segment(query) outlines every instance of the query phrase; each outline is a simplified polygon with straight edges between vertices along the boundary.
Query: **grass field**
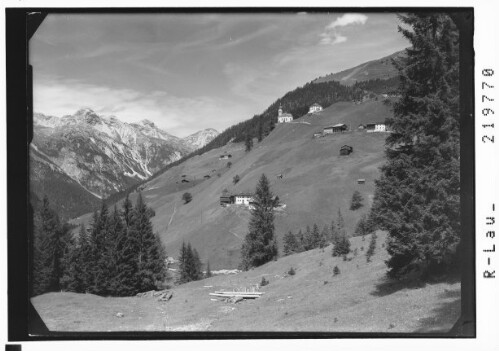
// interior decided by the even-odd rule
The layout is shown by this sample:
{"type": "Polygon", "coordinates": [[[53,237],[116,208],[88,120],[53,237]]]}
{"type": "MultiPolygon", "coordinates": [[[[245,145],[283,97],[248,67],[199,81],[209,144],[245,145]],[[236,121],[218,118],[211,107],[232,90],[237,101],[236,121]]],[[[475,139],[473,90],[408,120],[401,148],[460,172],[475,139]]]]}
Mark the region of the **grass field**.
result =
{"type": "MultiPolygon", "coordinates": [[[[169,256],[178,256],[178,251],[183,241],[188,241],[198,250],[202,260],[210,263],[212,270],[237,268],[240,261],[240,249],[242,241],[247,232],[247,226],[250,213],[246,208],[222,208],[219,204],[219,198],[225,188],[232,193],[254,191],[257,181],[264,172],[269,178],[272,190],[286,206],[285,211],[279,211],[276,217],[276,234],[281,245],[283,236],[290,230],[295,232],[317,223],[321,228],[336,220],[338,209],[342,211],[348,233],[352,234],[359,217],[369,210],[374,191],[374,181],[379,175],[379,167],[384,163],[384,143],[387,133],[367,133],[356,129],[360,123],[383,121],[390,111],[382,102],[371,101],[358,105],[348,102],[337,103],[314,115],[307,115],[290,123],[277,125],[273,132],[260,143],[256,143],[251,152],[246,153],[242,144],[230,144],[195,157],[171,169],[145,184],[142,193],[148,205],[155,209],[156,215],[152,220],[154,229],[160,236],[169,256]],[[334,123],[346,123],[352,127],[352,132],[314,139],[313,134],[334,123]],[[355,211],[349,211],[350,200],[355,189],[364,196],[364,207],[355,211]],[[355,151],[348,156],[339,156],[339,148],[345,144],[351,145],[355,151]],[[230,170],[227,166],[228,160],[219,160],[219,156],[225,152],[232,154],[230,170]],[[184,192],[190,192],[194,199],[188,204],[184,204],[181,198],[184,192]],[[242,179],[235,186],[232,181],[236,174],[242,179]],[[357,184],[357,178],[364,178],[367,182],[362,185],[357,184]],[[182,183],[183,178],[190,182],[182,183]],[[277,178],[282,173],[282,179],[277,178]]],[[[78,219],[88,223],[91,214],[78,219]]]]}
{"type": "Polygon", "coordinates": [[[357,249],[358,255],[350,254],[351,261],[331,256],[331,247],[313,250],[285,257],[252,270],[235,275],[219,276],[178,286],[173,289],[173,298],[168,302],[159,302],[154,298],[125,297],[121,298],[62,292],[45,294],[32,299],[33,304],[50,330],[65,331],[299,331],[416,333],[421,332],[447,332],[460,317],[460,281],[450,279],[429,284],[393,282],[385,278],[387,254],[383,247],[385,233],[379,233],[376,252],[371,262],[367,263],[364,255],[369,243],[369,235],[363,242],[361,237],[352,238],[352,251],[357,249]],[[235,304],[212,300],[208,294],[216,290],[246,287],[259,283],[264,276],[271,283],[260,290],[266,293],[258,300],[248,300],[235,304]],[[341,273],[335,277],[332,270],[337,265],[341,273]],[[296,272],[295,276],[286,274],[292,266],[296,272]],[[116,313],[123,313],[124,317],[118,318],[116,313]]]}

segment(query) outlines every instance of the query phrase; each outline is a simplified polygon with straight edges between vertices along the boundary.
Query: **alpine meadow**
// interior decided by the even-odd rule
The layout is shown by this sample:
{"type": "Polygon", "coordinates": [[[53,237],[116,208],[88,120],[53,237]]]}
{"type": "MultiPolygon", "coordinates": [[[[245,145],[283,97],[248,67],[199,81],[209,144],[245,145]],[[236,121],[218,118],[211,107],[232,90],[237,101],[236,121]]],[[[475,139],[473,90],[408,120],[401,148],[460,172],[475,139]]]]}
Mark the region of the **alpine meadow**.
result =
{"type": "Polygon", "coordinates": [[[49,331],[106,332],[110,331],[259,332],[398,333],[444,335],[455,328],[461,315],[461,266],[464,251],[461,244],[460,69],[460,32],[452,14],[423,11],[411,13],[212,13],[104,14],[48,15],[33,38],[30,59],[37,74],[34,83],[34,136],[30,148],[30,199],[34,212],[30,262],[30,300],[49,331]]]}

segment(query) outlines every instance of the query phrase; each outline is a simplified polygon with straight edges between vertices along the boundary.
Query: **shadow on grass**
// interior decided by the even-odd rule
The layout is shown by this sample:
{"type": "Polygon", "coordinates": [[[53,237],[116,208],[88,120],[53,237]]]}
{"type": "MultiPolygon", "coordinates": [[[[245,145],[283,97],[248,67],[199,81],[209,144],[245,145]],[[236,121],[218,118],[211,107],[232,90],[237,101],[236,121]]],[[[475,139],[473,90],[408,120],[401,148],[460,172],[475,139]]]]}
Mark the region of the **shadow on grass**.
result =
{"type": "Polygon", "coordinates": [[[419,321],[419,328],[414,332],[419,333],[447,333],[451,331],[451,329],[458,320],[461,312],[461,305],[460,290],[452,291],[449,294],[445,293],[441,295],[445,298],[451,300],[440,303],[437,307],[432,310],[432,315],[419,321]]]}
{"type": "MultiPolygon", "coordinates": [[[[378,284],[375,285],[375,290],[370,293],[371,295],[379,297],[390,295],[398,291],[405,289],[417,289],[424,288],[428,284],[446,283],[451,284],[455,283],[460,282],[460,276],[457,274],[451,274],[451,275],[429,278],[431,279],[423,280],[418,278],[414,275],[403,279],[394,279],[387,276],[383,277],[378,284]]],[[[442,298],[448,298],[454,296],[442,296],[442,298]]],[[[449,291],[449,294],[454,294],[454,291],[449,291]]],[[[460,291],[458,291],[458,296],[460,299],[460,291]]]]}

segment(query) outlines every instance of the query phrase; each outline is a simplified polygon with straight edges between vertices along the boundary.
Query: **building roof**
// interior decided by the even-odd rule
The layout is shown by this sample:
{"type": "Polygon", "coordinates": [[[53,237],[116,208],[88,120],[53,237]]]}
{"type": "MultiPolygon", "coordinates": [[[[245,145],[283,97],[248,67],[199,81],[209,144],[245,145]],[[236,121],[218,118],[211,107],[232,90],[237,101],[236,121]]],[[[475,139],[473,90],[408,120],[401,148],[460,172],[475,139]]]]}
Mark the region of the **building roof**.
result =
{"type": "Polygon", "coordinates": [[[336,125],[325,127],[323,128],[326,129],[333,128],[346,127],[346,124],[336,124],[336,125]]]}
{"type": "Polygon", "coordinates": [[[365,124],[368,126],[371,125],[383,125],[386,123],[384,122],[373,122],[365,124]]]}
{"type": "Polygon", "coordinates": [[[317,103],[313,103],[315,104],[311,105],[311,107],[316,106],[320,107],[322,106],[317,103]]]}
{"type": "Polygon", "coordinates": [[[345,148],[353,149],[353,147],[348,145],[344,145],[340,148],[343,149],[347,149],[345,148]]]}
{"type": "Polygon", "coordinates": [[[282,114],[277,117],[294,117],[289,113],[282,113],[282,114]]]}
{"type": "Polygon", "coordinates": [[[234,194],[233,196],[246,197],[250,197],[254,196],[254,194],[248,193],[242,193],[238,194],[234,194]]]}

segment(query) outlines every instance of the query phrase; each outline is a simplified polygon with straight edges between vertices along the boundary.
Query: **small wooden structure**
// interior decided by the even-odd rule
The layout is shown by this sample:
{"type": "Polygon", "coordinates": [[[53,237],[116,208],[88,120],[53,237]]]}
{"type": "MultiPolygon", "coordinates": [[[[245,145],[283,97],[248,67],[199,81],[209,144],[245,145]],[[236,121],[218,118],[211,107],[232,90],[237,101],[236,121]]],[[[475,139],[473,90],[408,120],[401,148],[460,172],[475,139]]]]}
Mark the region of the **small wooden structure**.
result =
{"type": "Polygon", "coordinates": [[[205,179],[209,179],[212,177],[209,175],[205,175],[204,177],[205,179]]]}
{"type": "Polygon", "coordinates": [[[348,128],[346,124],[344,124],[340,123],[332,126],[326,127],[323,129],[323,133],[326,134],[341,133],[345,131],[347,131],[348,128]]]}
{"type": "Polygon", "coordinates": [[[315,132],[313,136],[315,138],[319,138],[323,136],[323,133],[321,132],[315,132]]]}
{"type": "Polygon", "coordinates": [[[224,155],[220,155],[219,159],[222,160],[228,159],[232,158],[232,155],[230,154],[222,154],[224,155]]]}
{"type": "Polygon", "coordinates": [[[340,149],[340,155],[344,156],[348,156],[349,154],[353,152],[353,147],[347,145],[343,145],[340,149]]]}
{"type": "Polygon", "coordinates": [[[233,197],[230,195],[224,195],[220,196],[220,205],[223,206],[229,205],[233,203],[233,197]]]}
{"type": "Polygon", "coordinates": [[[366,125],[366,130],[368,133],[377,132],[386,132],[386,127],[385,123],[381,122],[378,122],[374,123],[370,123],[366,125]]]}
{"type": "Polygon", "coordinates": [[[180,182],[185,183],[189,183],[189,180],[185,179],[181,179],[183,180],[180,182]]]}
{"type": "Polygon", "coordinates": [[[365,184],[365,179],[358,179],[357,182],[359,184],[365,184]]]}

